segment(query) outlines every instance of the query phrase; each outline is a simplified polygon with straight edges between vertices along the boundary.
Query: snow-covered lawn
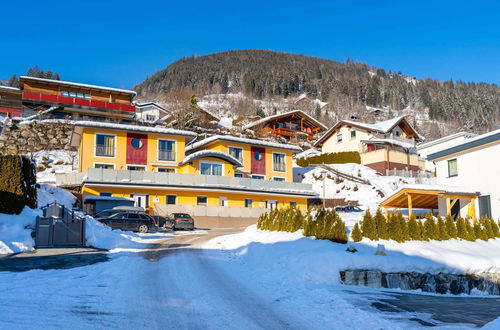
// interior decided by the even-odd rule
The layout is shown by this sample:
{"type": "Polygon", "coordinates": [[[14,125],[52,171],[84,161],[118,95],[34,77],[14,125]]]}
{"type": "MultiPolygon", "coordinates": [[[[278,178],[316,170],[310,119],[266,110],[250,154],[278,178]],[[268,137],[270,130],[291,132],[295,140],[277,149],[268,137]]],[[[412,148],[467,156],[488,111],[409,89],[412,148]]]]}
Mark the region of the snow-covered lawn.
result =
{"type": "Polygon", "coordinates": [[[77,151],[60,150],[44,151],[34,152],[33,157],[37,166],[37,183],[55,183],[56,181],[55,177],[56,173],[67,173],[76,172],[77,164],[77,151]]]}

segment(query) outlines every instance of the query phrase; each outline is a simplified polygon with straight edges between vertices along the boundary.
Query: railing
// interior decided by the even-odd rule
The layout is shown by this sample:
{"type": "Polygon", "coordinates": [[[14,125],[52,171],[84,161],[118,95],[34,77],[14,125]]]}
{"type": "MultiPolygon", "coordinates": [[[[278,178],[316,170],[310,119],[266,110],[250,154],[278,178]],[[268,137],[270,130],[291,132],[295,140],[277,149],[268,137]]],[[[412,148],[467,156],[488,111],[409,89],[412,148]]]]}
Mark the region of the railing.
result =
{"type": "Polygon", "coordinates": [[[73,97],[69,97],[55,94],[49,94],[27,91],[22,92],[22,98],[26,99],[49,102],[54,103],[69,104],[83,106],[98,108],[102,108],[112,110],[118,110],[130,112],[135,112],[136,110],[134,105],[94,100],[73,97]]]}
{"type": "Polygon", "coordinates": [[[114,157],[114,148],[113,146],[97,145],[96,144],[96,148],[95,152],[96,156],[113,157],[114,157]]]}
{"type": "Polygon", "coordinates": [[[158,159],[164,161],[175,161],[175,153],[174,151],[160,150],[159,149],[158,155],[158,159]]]}
{"type": "Polygon", "coordinates": [[[386,170],[386,175],[391,176],[396,176],[409,177],[420,178],[429,179],[434,178],[434,174],[431,172],[420,170],[413,170],[405,169],[401,170],[393,169],[391,170],[386,170]]]}
{"type": "Polygon", "coordinates": [[[56,174],[56,185],[61,186],[73,186],[85,183],[135,184],[142,184],[162,186],[196,187],[259,191],[301,194],[311,196],[315,195],[310,184],[291,182],[284,182],[224,176],[219,176],[192,174],[168,173],[159,172],[100,169],[90,168],[87,173],[76,173],[56,174]]]}

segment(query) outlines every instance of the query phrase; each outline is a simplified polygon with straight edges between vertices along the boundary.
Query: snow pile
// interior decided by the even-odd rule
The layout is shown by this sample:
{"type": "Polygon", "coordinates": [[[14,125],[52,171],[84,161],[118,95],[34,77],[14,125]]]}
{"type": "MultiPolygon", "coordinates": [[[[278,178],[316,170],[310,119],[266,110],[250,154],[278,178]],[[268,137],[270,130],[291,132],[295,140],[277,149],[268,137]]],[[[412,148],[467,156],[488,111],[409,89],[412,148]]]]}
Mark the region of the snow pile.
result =
{"type": "Polygon", "coordinates": [[[58,173],[65,173],[76,172],[77,164],[77,152],[65,150],[54,150],[50,151],[40,151],[33,154],[33,157],[37,166],[37,183],[56,183],[55,174],[58,173]]]}
{"type": "Polygon", "coordinates": [[[64,206],[70,210],[74,207],[73,206],[76,201],[76,197],[68,191],[48,184],[40,184],[40,186],[37,190],[37,199],[38,207],[40,208],[49,204],[56,202],[64,206]]]}
{"type": "Polygon", "coordinates": [[[0,254],[5,254],[28,251],[33,250],[34,246],[34,241],[31,235],[32,229],[29,228],[35,228],[36,216],[38,215],[42,216],[42,212],[38,209],[31,209],[26,206],[19,215],[12,215],[0,213],[0,254]]]}
{"type": "Polygon", "coordinates": [[[480,240],[473,242],[457,240],[423,242],[419,241],[411,241],[403,243],[398,243],[394,241],[372,241],[365,239],[354,245],[359,252],[353,253],[346,252],[346,245],[323,240],[315,240],[309,237],[303,237],[301,230],[293,233],[262,231],[253,226],[248,227],[243,233],[219,237],[206,243],[205,248],[222,250],[227,257],[239,259],[242,264],[255,271],[251,276],[286,278],[291,281],[298,281],[302,279],[319,283],[340,284],[339,271],[350,269],[375,269],[385,272],[425,272],[437,273],[441,272],[457,274],[470,274],[486,272],[500,272],[500,239],[480,240]],[[378,244],[384,244],[388,255],[384,257],[375,255],[378,244]],[[255,274],[260,269],[263,274],[255,274]]]}

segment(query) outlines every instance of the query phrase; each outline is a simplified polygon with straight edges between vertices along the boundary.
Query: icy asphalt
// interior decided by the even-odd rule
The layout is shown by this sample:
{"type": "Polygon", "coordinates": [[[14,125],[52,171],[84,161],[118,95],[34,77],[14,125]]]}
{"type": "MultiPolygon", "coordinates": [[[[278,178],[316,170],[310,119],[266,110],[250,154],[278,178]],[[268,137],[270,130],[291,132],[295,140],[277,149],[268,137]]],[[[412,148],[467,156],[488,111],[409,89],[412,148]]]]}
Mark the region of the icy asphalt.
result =
{"type": "Polygon", "coordinates": [[[131,252],[123,252],[112,255],[110,261],[68,269],[33,270],[22,272],[0,272],[0,329],[90,329],[279,329],[295,329],[338,328],[342,324],[346,327],[360,329],[406,329],[438,325],[447,328],[466,328],[482,325],[494,319],[500,305],[499,299],[483,298],[457,298],[399,294],[370,289],[336,286],[320,291],[324,293],[322,297],[305,296],[297,300],[296,296],[305,294],[301,288],[277,288],[280,297],[276,298],[277,292],[266,292],[242,280],[237,273],[232,273],[221,267],[225,262],[219,253],[202,249],[205,242],[217,236],[235,233],[238,229],[178,233],[172,238],[162,239],[144,249],[131,252]],[[334,301],[337,295],[357,307],[351,309],[345,304],[334,301]],[[362,317],[363,312],[369,316],[377,314],[387,321],[362,317]],[[332,322],[331,315],[327,315],[329,310],[337,318],[345,317],[345,322],[338,319],[332,322]]]}

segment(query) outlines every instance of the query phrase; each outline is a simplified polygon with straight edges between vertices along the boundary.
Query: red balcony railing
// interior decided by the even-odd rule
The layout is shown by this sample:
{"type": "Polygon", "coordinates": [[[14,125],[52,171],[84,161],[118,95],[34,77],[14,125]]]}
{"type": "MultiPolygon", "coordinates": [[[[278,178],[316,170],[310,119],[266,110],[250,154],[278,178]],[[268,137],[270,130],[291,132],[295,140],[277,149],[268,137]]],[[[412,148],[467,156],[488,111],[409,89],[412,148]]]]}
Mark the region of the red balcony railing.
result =
{"type": "Polygon", "coordinates": [[[25,99],[41,101],[56,103],[69,104],[90,107],[106,109],[113,110],[118,110],[130,112],[135,112],[136,109],[134,105],[117,103],[86,99],[70,97],[52,94],[39,93],[39,92],[24,91],[22,94],[22,98],[25,99]]]}

